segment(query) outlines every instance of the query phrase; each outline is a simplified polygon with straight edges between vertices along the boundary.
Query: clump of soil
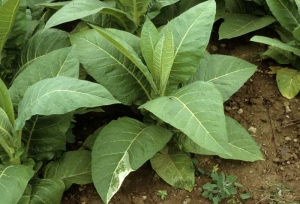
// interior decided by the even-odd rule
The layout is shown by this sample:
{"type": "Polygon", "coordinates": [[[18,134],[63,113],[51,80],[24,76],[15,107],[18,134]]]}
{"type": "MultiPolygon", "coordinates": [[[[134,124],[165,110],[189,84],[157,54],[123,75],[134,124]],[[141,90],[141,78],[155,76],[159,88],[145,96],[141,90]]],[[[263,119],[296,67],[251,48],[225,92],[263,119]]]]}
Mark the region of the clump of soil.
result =
{"type": "MultiPolygon", "coordinates": [[[[275,81],[275,76],[267,74],[268,67],[273,61],[260,61],[258,56],[265,48],[264,46],[249,42],[247,38],[237,41],[217,41],[211,43],[208,49],[213,53],[220,53],[235,56],[241,58],[257,65],[258,67],[257,71],[233,97],[225,103],[225,110],[226,114],[234,118],[244,126],[253,136],[265,156],[265,160],[252,163],[237,161],[226,160],[211,156],[196,156],[199,162],[199,167],[207,171],[211,171],[214,166],[218,165],[220,171],[224,171],[227,175],[236,175],[238,178],[237,182],[241,183],[245,188],[241,189],[240,192],[246,192],[251,194],[251,198],[247,200],[241,200],[237,197],[240,202],[248,204],[277,203],[300,203],[300,107],[300,100],[298,96],[293,99],[289,100],[281,96],[275,81]]],[[[160,179],[151,168],[150,164],[146,163],[143,167],[136,171],[131,173],[125,180],[120,190],[113,198],[110,203],[113,204],[177,204],[212,203],[210,200],[204,199],[201,195],[203,191],[202,186],[206,183],[210,181],[209,177],[201,175],[196,178],[196,185],[192,192],[173,188],[160,179]],[[158,190],[165,190],[169,193],[164,201],[157,194],[158,190]]],[[[92,184],[80,186],[74,185],[65,193],[62,203],[97,204],[103,203],[94,188],[92,184]]]]}

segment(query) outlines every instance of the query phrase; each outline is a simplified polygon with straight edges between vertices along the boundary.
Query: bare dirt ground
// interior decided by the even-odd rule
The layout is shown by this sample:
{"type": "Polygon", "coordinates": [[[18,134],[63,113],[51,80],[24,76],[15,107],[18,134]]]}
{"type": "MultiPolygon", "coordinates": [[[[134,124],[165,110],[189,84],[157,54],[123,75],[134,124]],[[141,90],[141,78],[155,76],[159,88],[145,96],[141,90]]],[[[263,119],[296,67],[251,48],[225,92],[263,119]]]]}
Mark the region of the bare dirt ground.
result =
{"type": "MultiPolygon", "coordinates": [[[[238,178],[238,182],[245,186],[239,190],[240,193],[246,192],[251,194],[251,198],[247,200],[236,199],[235,203],[258,204],[293,204],[300,203],[300,99],[299,95],[293,99],[289,100],[281,96],[276,85],[275,75],[268,75],[268,67],[275,62],[268,60],[260,61],[258,54],[264,50],[264,46],[249,42],[249,39],[245,39],[223,41],[212,41],[207,49],[212,53],[218,53],[235,56],[255,64],[259,67],[256,72],[251,78],[230,100],[225,103],[225,112],[241,123],[253,136],[265,156],[265,160],[252,163],[226,160],[216,157],[200,156],[196,156],[199,162],[199,167],[209,171],[216,165],[228,175],[236,175],[238,178]]],[[[210,181],[209,177],[201,175],[196,178],[196,185],[192,192],[173,188],[159,178],[147,163],[139,170],[130,174],[125,180],[120,190],[111,200],[110,204],[182,204],[213,203],[201,196],[203,190],[201,186],[210,181]],[[165,190],[169,193],[164,201],[157,194],[158,190],[165,190]]],[[[80,186],[74,185],[65,194],[62,203],[67,204],[103,204],[92,184],[80,186]]],[[[230,203],[226,201],[221,203],[230,203]]]]}

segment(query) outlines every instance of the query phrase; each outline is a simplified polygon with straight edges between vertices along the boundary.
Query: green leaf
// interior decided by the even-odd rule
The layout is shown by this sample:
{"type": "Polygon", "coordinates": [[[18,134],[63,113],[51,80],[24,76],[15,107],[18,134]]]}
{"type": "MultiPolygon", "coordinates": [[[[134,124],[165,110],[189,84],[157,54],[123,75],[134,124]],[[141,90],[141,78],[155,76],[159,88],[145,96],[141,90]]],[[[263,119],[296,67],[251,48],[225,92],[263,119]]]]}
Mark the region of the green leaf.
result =
{"type": "MultiPolygon", "coordinates": [[[[143,74],[138,68],[136,68],[132,62],[114,46],[98,33],[94,30],[88,30],[77,33],[71,35],[71,42],[75,45],[80,57],[80,61],[89,74],[99,83],[108,89],[116,99],[120,101],[124,104],[131,104],[135,102],[139,99],[143,99],[150,90],[150,86],[143,74]]],[[[123,37],[129,41],[131,48],[134,45],[136,40],[139,47],[139,41],[130,34],[126,34],[122,33],[123,37]]]]}
{"type": "Polygon", "coordinates": [[[2,147],[6,152],[9,156],[10,159],[13,159],[15,152],[18,147],[17,143],[18,139],[11,123],[10,122],[8,117],[4,110],[0,107],[0,147],[2,147]]]}
{"type": "Polygon", "coordinates": [[[43,174],[44,178],[53,179],[51,178],[57,179],[61,179],[65,184],[67,190],[72,184],[85,184],[92,183],[91,162],[91,151],[85,150],[79,150],[77,151],[69,151],[63,154],[61,158],[55,161],[50,162],[46,166],[43,174]]]}
{"type": "Polygon", "coordinates": [[[123,12],[122,11],[111,7],[103,2],[96,0],[87,0],[83,1],[79,0],[74,0],[64,6],[53,15],[48,21],[45,26],[45,29],[64,23],[72,21],[86,17],[97,13],[108,14],[114,16],[117,22],[127,30],[130,31],[135,29],[136,27],[134,23],[128,15],[127,13],[123,12]]]}
{"type": "Polygon", "coordinates": [[[191,159],[189,154],[181,151],[175,148],[170,148],[167,153],[159,152],[150,160],[152,167],[161,178],[169,184],[173,186],[178,188],[185,189],[191,192],[193,190],[195,183],[194,166],[191,159]]]}
{"type": "Polygon", "coordinates": [[[26,187],[28,182],[32,177],[34,174],[34,172],[30,167],[22,165],[14,165],[8,166],[0,165],[0,185],[1,199],[1,203],[6,204],[14,204],[18,202],[18,201],[21,197],[26,187]]]}
{"type": "Polygon", "coordinates": [[[55,152],[65,150],[66,148],[66,137],[65,135],[70,125],[72,119],[73,113],[69,113],[67,114],[60,115],[40,116],[36,116],[27,121],[25,126],[22,131],[22,140],[25,145],[27,156],[36,160],[45,160],[45,159],[49,160],[53,158],[55,152]]]}
{"type": "Polygon", "coordinates": [[[168,82],[172,67],[174,59],[174,45],[172,31],[169,29],[167,29],[162,37],[160,38],[155,47],[153,58],[153,61],[154,79],[157,85],[159,85],[159,90],[161,95],[164,95],[168,82]]]}
{"type": "Polygon", "coordinates": [[[287,0],[279,0],[275,1],[271,0],[266,0],[267,3],[272,13],[279,22],[283,27],[291,32],[300,25],[300,14],[297,9],[297,7],[293,1],[287,0]]]}
{"type": "Polygon", "coordinates": [[[128,118],[121,118],[117,120],[110,122],[100,133],[95,142],[92,153],[92,175],[95,186],[99,194],[104,202],[107,203],[118,190],[120,187],[125,177],[132,171],[136,170],[148,160],[154,156],[156,152],[163,148],[170,139],[172,134],[167,130],[158,126],[148,126],[136,120],[128,118]]]}
{"type": "Polygon", "coordinates": [[[261,54],[262,56],[266,56],[271,58],[278,62],[280,64],[291,64],[296,58],[296,56],[291,52],[284,50],[281,49],[276,47],[270,46],[266,51],[261,54]]]}
{"type": "Polygon", "coordinates": [[[35,179],[28,185],[21,199],[19,200],[18,204],[38,204],[42,203],[47,204],[60,203],[62,198],[65,187],[63,181],[59,179],[35,179]]]}
{"type": "Polygon", "coordinates": [[[153,76],[155,76],[155,74],[153,66],[153,58],[155,50],[155,46],[157,43],[159,39],[159,35],[158,31],[153,23],[147,18],[144,24],[141,32],[141,36],[140,45],[143,56],[152,75],[153,76]]]}
{"type": "Polygon", "coordinates": [[[250,63],[235,57],[222,55],[211,55],[207,54],[202,57],[197,72],[189,79],[188,84],[197,81],[201,81],[212,82],[218,90],[222,93],[223,101],[227,100],[241,87],[242,87],[249,77],[253,75],[256,69],[256,66],[250,63]]]}
{"type": "Polygon", "coordinates": [[[23,98],[19,104],[18,111],[18,116],[15,127],[17,130],[21,129],[24,125],[26,120],[30,119],[31,116],[36,115],[43,115],[62,114],[67,113],[79,108],[86,107],[94,107],[119,103],[104,87],[98,84],[73,78],[66,77],[62,76],[58,76],[58,77],[46,79],[40,81],[29,87],[25,93],[23,98]]]}
{"type": "Polygon", "coordinates": [[[7,39],[11,29],[12,29],[14,20],[19,6],[20,0],[7,0],[5,4],[0,7],[0,61],[1,59],[1,52],[5,43],[7,39]]]}
{"type": "Polygon", "coordinates": [[[9,120],[12,125],[14,125],[15,118],[14,113],[12,102],[10,97],[9,92],[6,86],[0,77],[0,108],[2,108],[5,113],[6,113],[9,120]]]}
{"type": "Polygon", "coordinates": [[[54,50],[67,47],[70,46],[69,33],[60,30],[54,29],[50,29],[46,30],[41,30],[34,34],[25,44],[22,49],[21,54],[19,73],[25,69],[26,67],[39,58],[54,50]]]}
{"type": "Polygon", "coordinates": [[[45,55],[38,58],[34,61],[22,72],[16,77],[12,85],[9,90],[12,100],[14,104],[18,104],[22,98],[27,88],[37,82],[47,78],[52,78],[58,76],[65,76],[77,78],[79,77],[79,60],[76,53],[75,46],[71,47],[68,47],[55,50],[45,55]]]}
{"type": "Polygon", "coordinates": [[[300,24],[293,32],[293,36],[299,41],[300,41],[300,24]]]}
{"type": "Polygon", "coordinates": [[[300,89],[300,72],[299,72],[296,70],[291,69],[287,68],[283,68],[277,71],[276,79],[278,87],[282,95],[288,99],[292,99],[293,98],[299,93],[300,89]]]}
{"type": "Polygon", "coordinates": [[[228,144],[229,146],[228,151],[231,155],[222,154],[207,150],[205,147],[201,147],[188,138],[187,136],[183,135],[179,135],[177,138],[178,143],[182,150],[187,152],[194,153],[202,155],[217,155],[223,158],[228,159],[247,161],[251,161],[251,162],[259,160],[263,160],[263,156],[258,146],[255,142],[252,137],[240,124],[230,117],[226,117],[226,123],[228,138],[228,144]]]}
{"type": "Polygon", "coordinates": [[[124,10],[124,12],[128,13],[129,15],[132,19],[134,23],[138,26],[140,25],[144,15],[146,13],[148,4],[150,3],[150,0],[117,0],[117,3],[118,1],[120,7],[124,10]]]}
{"type": "Polygon", "coordinates": [[[276,21],[277,20],[272,17],[267,15],[262,17],[257,16],[248,14],[237,14],[231,13],[225,15],[224,20],[219,29],[219,39],[228,39],[240,36],[265,27],[276,21]]]}
{"type": "MultiPolygon", "coordinates": [[[[150,5],[150,10],[147,14],[147,16],[151,19],[155,18],[161,11],[161,9],[167,6],[169,6],[174,4],[180,1],[178,0],[152,0],[150,4],[151,6],[150,5]]],[[[149,9],[149,6],[148,7],[149,9]]]]}
{"type": "Polygon", "coordinates": [[[183,87],[168,97],[161,97],[148,102],[145,104],[139,107],[148,110],[159,118],[185,133],[189,137],[197,144],[208,149],[209,150],[224,154],[228,154],[228,147],[225,118],[223,107],[223,100],[220,92],[216,89],[212,83],[208,82],[198,81],[183,87]]]}
{"type": "Polygon", "coordinates": [[[172,32],[174,41],[175,52],[175,56],[170,77],[170,85],[178,85],[179,83],[186,82],[190,77],[190,76],[196,72],[201,56],[205,50],[209,40],[216,10],[216,6],[215,1],[211,0],[205,2],[193,7],[179,16],[175,18],[169,22],[168,26],[165,26],[161,32],[162,35],[166,29],[170,28],[172,32]]]}
{"type": "Polygon", "coordinates": [[[266,44],[271,46],[279,48],[283,50],[291,52],[298,56],[300,56],[300,49],[295,48],[276,39],[274,39],[262,36],[255,36],[251,38],[250,41],[266,44]]]}
{"type": "MultiPolygon", "coordinates": [[[[142,72],[148,81],[151,85],[152,89],[156,90],[157,92],[157,88],[153,80],[153,78],[147,67],[145,66],[141,60],[141,59],[132,47],[122,38],[112,32],[109,31],[111,30],[101,28],[97,26],[92,26],[92,27],[111,43],[123,54],[142,72]]],[[[147,95],[149,99],[150,97],[150,96],[146,89],[144,90],[147,95]]]]}

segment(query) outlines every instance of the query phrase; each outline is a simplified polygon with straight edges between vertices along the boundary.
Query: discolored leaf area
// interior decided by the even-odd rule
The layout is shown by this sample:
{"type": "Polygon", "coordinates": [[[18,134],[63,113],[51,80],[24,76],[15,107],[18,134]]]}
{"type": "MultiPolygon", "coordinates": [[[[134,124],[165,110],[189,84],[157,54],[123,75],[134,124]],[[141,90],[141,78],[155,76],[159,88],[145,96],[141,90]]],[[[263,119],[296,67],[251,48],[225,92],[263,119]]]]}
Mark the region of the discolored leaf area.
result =
{"type": "Polygon", "coordinates": [[[92,176],[94,184],[99,194],[104,202],[107,204],[112,197],[119,189],[124,179],[129,173],[138,169],[144,163],[155,155],[155,153],[164,147],[171,137],[172,133],[165,129],[158,126],[150,126],[142,123],[134,119],[128,118],[122,118],[111,122],[101,131],[94,144],[92,152],[92,176]]]}
{"type": "Polygon", "coordinates": [[[300,72],[296,70],[287,68],[283,68],[277,71],[276,79],[278,87],[282,95],[288,99],[294,98],[299,92],[300,90],[300,72]]]}

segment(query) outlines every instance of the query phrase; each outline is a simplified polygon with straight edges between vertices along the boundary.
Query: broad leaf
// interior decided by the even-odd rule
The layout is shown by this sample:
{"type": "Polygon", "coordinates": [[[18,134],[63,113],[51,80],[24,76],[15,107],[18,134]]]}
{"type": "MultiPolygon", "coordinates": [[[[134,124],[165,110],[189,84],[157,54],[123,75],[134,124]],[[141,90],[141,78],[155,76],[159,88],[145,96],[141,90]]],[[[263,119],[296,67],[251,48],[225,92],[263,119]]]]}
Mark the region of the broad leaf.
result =
{"type": "Polygon", "coordinates": [[[38,204],[42,203],[47,204],[60,203],[62,198],[65,187],[63,181],[59,179],[35,179],[28,185],[23,195],[19,201],[18,204],[38,204]]]}
{"type": "Polygon", "coordinates": [[[20,1],[21,0],[7,0],[5,4],[0,7],[0,63],[1,61],[1,52],[5,43],[12,28],[13,24],[18,8],[20,1]]]}
{"type": "Polygon", "coordinates": [[[187,191],[192,191],[194,187],[195,183],[195,173],[194,166],[189,154],[179,150],[173,147],[166,152],[158,152],[151,160],[151,166],[162,179],[174,187],[189,190],[187,191]]]}
{"type": "Polygon", "coordinates": [[[224,16],[224,21],[221,25],[219,29],[219,39],[228,39],[244,35],[245,34],[265,27],[276,21],[277,20],[272,17],[267,15],[262,17],[260,17],[248,14],[226,14],[225,18],[224,16]]]}
{"type": "Polygon", "coordinates": [[[96,0],[87,0],[83,1],[79,0],[74,0],[64,6],[53,15],[48,21],[45,26],[45,29],[64,23],[72,21],[86,17],[97,13],[108,14],[113,16],[116,20],[118,24],[119,24],[127,30],[130,31],[135,29],[136,27],[135,25],[127,14],[127,13],[123,12],[120,10],[111,7],[103,2],[96,0]]]}
{"type": "Polygon", "coordinates": [[[104,87],[98,84],[90,82],[62,76],[58,76],[58,77],[47,79],[40,81],[29,87],[25,93],[23,98],[19,104],[18,111],[18,116],[15,127],[17,130],[21,129],[24,125],[26,120],[30,119],[34,115],[43,115],[62,114],[70,112],[83,107],[94,107],[119,103],[104,87]]]}
{"type": "Polygon", "coordinates": [[[161,11],[162,8],[168,6],[172,5],[180,1],[178,0],[152,0],[148,6],[148,11],[150,7],[150,11],[147,14],[147,16],[151,19],[155,18],[161,11]]]}
{"type": "Polygon", "coordinates": [[[211,55],[207,54],[202,57],[197,72],[189,79],[188,83],[190,83],[201,80],[202,81],[212,82],[218,90],[222,93],[223,101],[227,100],[239,89],[256,70],[256,66],[250,63],[235,57],[222,55],[211,55]]]}
{"type": "Polygon", "coordinates": [[[132,171],[136,170],[148,160],[154,156],[156,152],[163,148],[170,139],[172,134],[167,130],[158,126],[148,126],[136,120],[128,118],[121,118],[116,121],[110,122],[100,133],[95,142],[92,153],[92,175],[95,186],[99,194],[104,202],[107,203],[118,190],[126,176],[132,171]]]}
{"type": "Polygon", "coordinates": [[[158,31],[153,23],[147,18],[144,24],[141,32],[141,36],[140,45],[143,56],[147,64],[148,68],[152,75],[153,76],[155,76],[155,74],[153,66],[153,59],[155,47],[159,39],[159,35],[158,31]]]}
{"type": "Polygon", "coordinates": [[[263,156],[258,146],[255,142],[252,137],[240,124],[230,117],[226,117],[226,123],[228,138],[228,143],[229,147],[228,151],[230,152],[231,156],[225,154],[221,154],[211,151],[210,151],[203,147],[201,147],[195,143],[193,141],[183,134],[179,135],[176,139],[178,143],[182,150],[187,152],[194,153],[202,155],[217,155],[223,158],[228,159],[247,161],[251,161],[251,162],[259,160],[263,160],[263,156]]]}
{"type": "Polygon", "coordinates": [[[79,62],[74,45],[73,47],[69,47],[55,50],[45,55],[38,58],[34,61],[22,72],[16,77],[12,85],[9,90],[12,100],[14,104],[18,104],[22,98],[27,88],[37,82],[47,78],[52,78],[58,76],[65,76],[77,78],[79,77],[79,62]]]}
{"type": "Polygon", "coordinates": [[[172,94],[171,96],[158,98],[148,102],[140,107],[148,110],[159,118],[185,133],[189,137],[196,143],[201,146],[213,151],[224,154],[228,154],[228,147],[225,118],[223,110],[223,100],[221,94],[211,82],[207,82],[199,81],[185,86],[172,94]]]}
{"type": "Polygon", "coordinates": [[[91,162],[91,152],[87,150],[79,150],[77,151],[69,151],[63,154],[61,158],[55,161],[50,162],[46,166],[43,174],[44,178],[53,179],[51,178],[57,179],[61,179],[65,184],[67,190],[72,184],[85,184],[92,183],[91,162]]]}
{"type": "Polygon", "coordinates": [[[18,147],[17,145],[18,139],[15,132],[13,128],[13,126],[10,122],[8,117],[4,110],[0,107],[0,147],[2,147],[6,152],[9,156],[9,159],[13,159],[11,158],[14,157],[15,151],[18,147]]]}
{"type": "MultiPolygon", "coordinates": [[[[98,32],[111,43],[123,54],[142,72],[148,81],[150,83],[153,90],[157,91],[157,88],[153,80],[153,78],[147,67],[145,66],[139,57],[139,56],[131,46],[122,38],[115,34],[109,30],[100,28],[101,27],[95,26],[91,26],[98,32]]],[[[150,97],[150,96],[148,92],[146,92],[148,90],[144,90],[147,95],[149,99],[150,97]]]]}
{"type": "Polygon", "coordinates": [[[298,40],[299,42],[300,40],[300,24],[293,32],[293,34],[294,38],[298,40]]]}
{"type": "Polygon", "coordinates": [[[150,3],[150,0],[117,0],[118,3],[119,1],[119,5],[124,11],[125,12],[129,14],[135,24],[138,26],[140,25],[142,20],[143,20],[143,15],[146,13],[148,4],[150,3]]]}
{"type": "MultiPolygon", "coordinates": [[[[115,98],[125,104],[131,104],[139,99],[143,99],[150,90],[150,86],[143,74],[138,68],[136,68],[132,62],[114,46],[98,33],[94,30],[88,30],[77,33],[71,35],[71,42],[75,45],[80,57],[80,61],[89,74],[99,83],[101,84],[109,90],[115,98]]],[[[122,33],[123,36],[130,42],[132,42],[131,37],[122,33]]]]}
{"type": "Polygon", "coordinates": [[[21,54],[21,59],[20,64],[19,73],[25,69],[26,67],[39,58],[54,50],[67,47],[70,46],[69,35],[68,33],[60,30],[54,29],[49,29],[47,30],[41,30],[39,31],[26,42],[22,49],[21,54]]]}
{"type": "Polygon", "coordinates": [[[298,56],[300,56],[300,49],[295,48],[276,39],[274,39],[262,36],[255,36],[251,38],[250,41],[261,43],[276,47],[281,49],[287,51],[291,52],[298,56]]]}
{"type": "Polygon", "coordinates": [[[14,204],[18,202],[18,201],[21,197],[26,187],[28,182],[32,177],[34,174],[34,172],[30,167],[22,165],[14,165],[8,166],[0,165],[0,185],[1,199],[1,203],[6,204],[14,204]]]}
{"type": "Polygon", "coordinates": [[[278,87],[280,91],[283,96],[289,99],[293,98],[299,93],[300,89],[300,73],[299,71],[287,68],[283,68],[277,71],[276,79],[278,87]]]}
{"type": "Polygon", "coordinates": [[[154,79],[156,83],[159,87],[160,95],[164,95],[167,86],[173,63],[174,57],[174,46],[173,37],[172,33],[170,29],[167,29],[164,34],[158,41],[155,47],[153,58],[154,79]]]}
{"type": "Polygon", "coordinates": [[[65,135],[70,125],[72,118],[73,114],[71,113],[61,115],[39,116],[33,117],[27,121],[25,126],[22,132],[22,140],[25,145],[26,149],[27,156],[36,160],[45,160],[45,159],[49,160],[53,158],[55,152],[65,150],[66,148],[66,137],[65,135]]]}
{"type": "Polygon", "coordinates": [[[205,50],[209,40],[216,10],[215,1],[209,0],[205,2],[193,7],[179,16],[170,21],[168,25],[164,27],[161,33],[164,33],[164,29],[171,29],[173,35],[175,51],[175,56],[171,74],[170,75],[170,85],[176,85],[180,83],[185,82],[190,78],[190,76],[196,72],[201,56],[205,50]]]}
{"type": "Polygon", "coordinates": [[[13,107],[12,102],[10,97],[9,92],[6,86],[0,77],[0,108],[2,108],[7,115],[11,124],[14,125],[14,121],[15,119],[13,107]]]}
{"type": "Polygon", "coordinates": [[[284,50],[281,49],[276,47],[270,46],[266,51],[261,54],[262,56],[266,56],[271,58],[278,62],[280,64],[290,64],[295,60],[297,56],[296,56],[291,52],[284,50]]]}
{"type": "Polygon", "coordinates": [[[276,0],[278,1],[270,0],[266,0],[267,3],[272,13],[283,27],[291,32],[300,25],[300,14],[297,9],[297,7],[293,1],[289,0],[276,0]]]}

